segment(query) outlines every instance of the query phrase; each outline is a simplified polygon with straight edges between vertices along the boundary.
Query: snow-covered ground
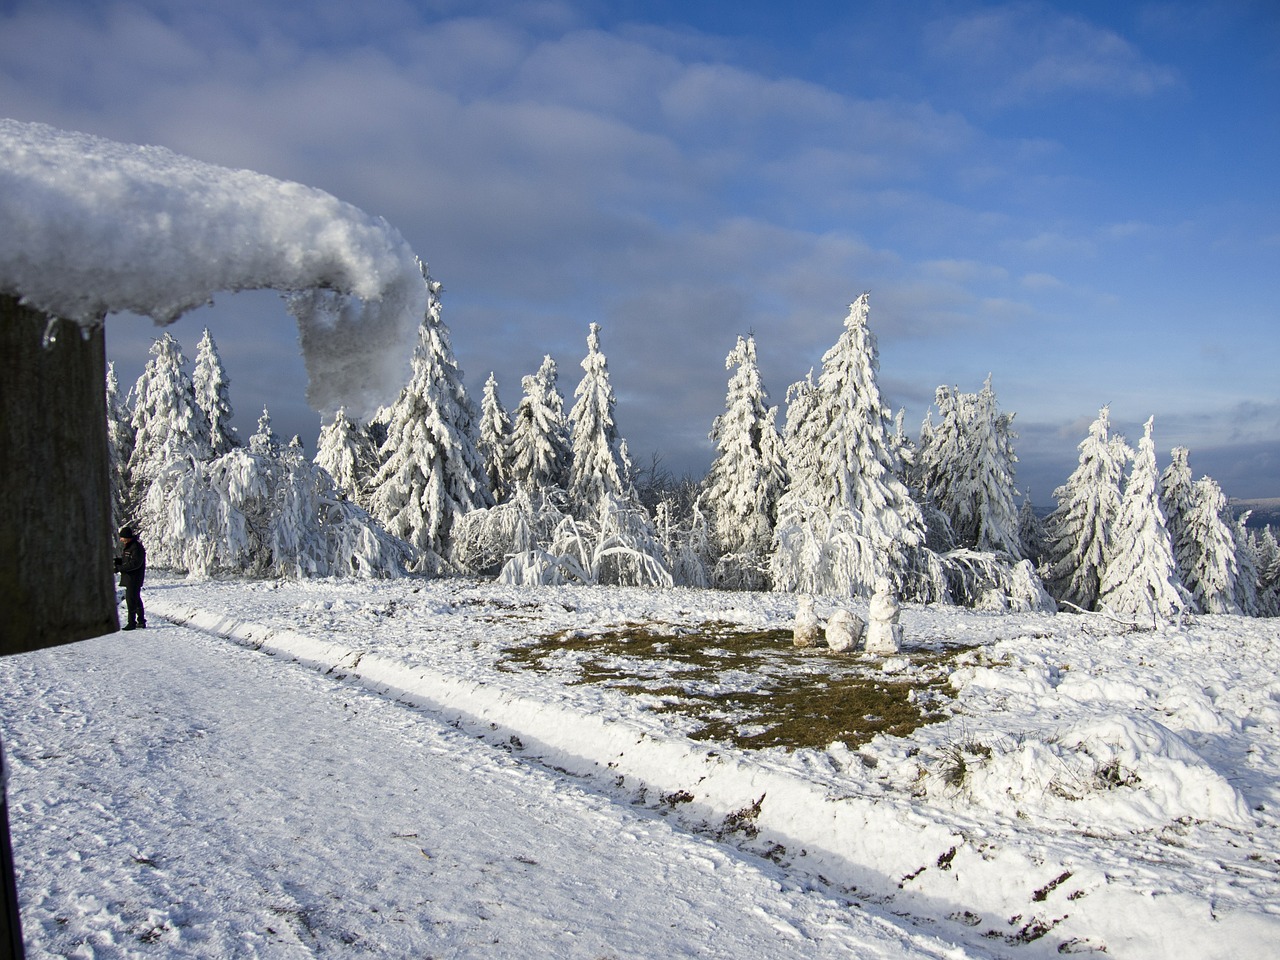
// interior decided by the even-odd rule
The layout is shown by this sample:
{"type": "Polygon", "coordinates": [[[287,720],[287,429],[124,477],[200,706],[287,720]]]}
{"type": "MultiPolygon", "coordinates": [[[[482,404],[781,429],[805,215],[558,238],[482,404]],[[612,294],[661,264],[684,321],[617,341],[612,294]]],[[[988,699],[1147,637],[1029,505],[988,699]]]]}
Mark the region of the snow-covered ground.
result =
{"type": "MultiPolygon", "coordinates": [[[[946,717],[905,737],[758,752],[695,738],[696,720],[655,709],[663,699],[583,680],[583,644],[547,645],[546,637],[591,637],[638,624],[679,638],[714,622],[748,631],[789,628],[795,596],[602,588],[512,588],[467,580],[187,582],[153,575],[146,590],[151,629],[0,661],[0,725],[12,769],[10,805],[30,956],[683,956],[1043,957],[1084,952],[1135,958],[1273,957],[1280,942],[1280,656],[1276,621],[1208,616],[1157,632],[1136,632],[1097,616],[1008,615],[905,606],[905,650],[888,661],[853,653],[845,661],[892,683],[948,670],[947,698],[929,703],[946,717]],[[507,649],[539,642],[552,651],[538,670],[515,666],[507,649]]],[[[774,656],[811,672],[828,657],[778,641],[774,656]]],[[[754,675],[738,673],[723,688],[750,689],[754,675]]]]}

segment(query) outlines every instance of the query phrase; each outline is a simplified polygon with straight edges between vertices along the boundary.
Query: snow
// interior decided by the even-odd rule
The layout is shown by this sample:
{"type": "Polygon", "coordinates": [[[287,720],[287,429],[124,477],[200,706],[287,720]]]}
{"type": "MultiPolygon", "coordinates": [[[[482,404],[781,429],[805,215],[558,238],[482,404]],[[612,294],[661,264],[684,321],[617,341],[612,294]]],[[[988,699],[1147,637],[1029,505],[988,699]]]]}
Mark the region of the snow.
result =
{"type": "MultiPolygon", "coordinates": [[[[890,660],[846,654],[897,678],[919,672],[930,651],[961,648],[949,677],[947,717],[904,738],[881,736],[859,746],[753,751],[690,738],[693,721],[647,709],[655,700],[580,680],[568,649],[541,672],[513,668],[503,649],[556,635],[594,636],[630,623],[688,632],[709,621],[780,631],[779,655],[811,659],[831,653],[791,647],[796,596],[671,589],[506,586],[474,580],[182,581],[154,574],[146,588],[150,629],[0,661],[0,719],[13,769],[9,800],[30,956],[698,956],[1045,957],[1087,952],[1127,958],[1269,957],[1280,940],[1280,742],[1280,640],[1273,622],[1218,614],[1159,631],[1136,632],[1099,615],[999,614],[903,604],[903,650],[890,660]]],[[[836,607],[820,597],[817,614],[829,619],[836,607]]],[[[865,619],[866,601],[841,602],[865,619]]]]}
{"type": "Polygon", "coordinates": [[[297,320],[309,379],[308,398],[320,410],[332,410],[344,401],[356,413],[370,412],[406,380],[414,339],[428,302],[421,267],[402,236],[387,223],[314,188],[248,171],[216,167],[155,146],[129,145],[38,124],[0,119],[0,288],[40,311],[90,325],[112,312],[130,311],[167,324],[220,292],[267,288],[292,293],[290,308],[297,320]]]}

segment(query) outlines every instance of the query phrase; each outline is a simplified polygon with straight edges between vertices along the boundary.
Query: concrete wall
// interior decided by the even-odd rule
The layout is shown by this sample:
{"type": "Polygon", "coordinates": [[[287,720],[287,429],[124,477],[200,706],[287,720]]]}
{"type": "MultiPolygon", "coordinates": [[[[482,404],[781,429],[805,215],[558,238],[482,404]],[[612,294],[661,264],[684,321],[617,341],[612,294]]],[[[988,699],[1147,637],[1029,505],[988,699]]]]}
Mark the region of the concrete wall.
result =
{"type": "Polygon", "coordinates": [[[105,347],[101,328],[85,336],[77,324],[50,318],[20,305],[13,297],[0,295],[0,508],[0,655],[18,653],[88,638],[119,629],[112,563],[115,541],[111,521],[105,406],[105,347]]]}

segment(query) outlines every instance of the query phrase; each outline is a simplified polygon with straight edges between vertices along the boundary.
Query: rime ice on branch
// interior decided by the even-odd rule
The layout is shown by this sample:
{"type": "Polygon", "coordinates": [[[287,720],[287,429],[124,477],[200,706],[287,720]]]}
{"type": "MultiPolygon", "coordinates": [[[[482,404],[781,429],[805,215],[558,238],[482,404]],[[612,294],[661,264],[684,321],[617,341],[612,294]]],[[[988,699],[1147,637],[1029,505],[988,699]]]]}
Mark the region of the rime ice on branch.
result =
{"type": "Polygon", "coordinates": [[[390,398],[407,377],[417,329],[428,303],[421,270],[405,240],[388,224],[315,188],[200,162],[159,147],[128,145],[43,125],[0,118],[0,290],[47,314],[93,326],[111,312],[132,311],[164,324],[209,301],[215,292],[267,288],[287,292],[324,291],[292,300],[290,308],[297,320],[309,379],[308,399],[316,407],[329,411],[342,402],[361,414],[390,398]]]}

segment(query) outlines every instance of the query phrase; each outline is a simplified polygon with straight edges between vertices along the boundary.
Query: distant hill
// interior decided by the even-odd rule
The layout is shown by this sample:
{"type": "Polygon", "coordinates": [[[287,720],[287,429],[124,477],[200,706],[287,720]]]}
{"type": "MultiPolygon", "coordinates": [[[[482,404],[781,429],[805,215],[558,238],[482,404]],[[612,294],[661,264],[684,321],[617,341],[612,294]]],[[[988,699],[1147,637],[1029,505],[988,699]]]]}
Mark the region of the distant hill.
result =
{"type": "Polygon", "coordinates": [[[1233,498],[1229,500],[1228,506],[1233,516],[1238,516],[1246,511],[1252,511],[1247,523],[1247,528],[1260,528],[1270,525],[1280,531],[1280,498],[1244,499],[1237,499],[1233,498]]]}

